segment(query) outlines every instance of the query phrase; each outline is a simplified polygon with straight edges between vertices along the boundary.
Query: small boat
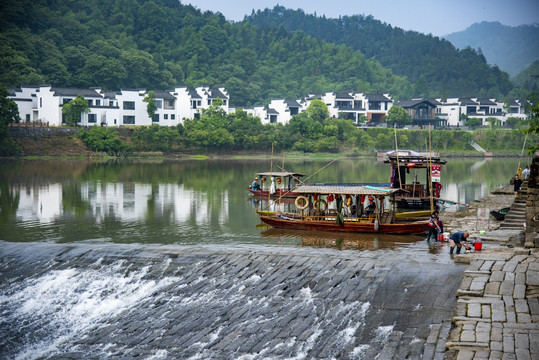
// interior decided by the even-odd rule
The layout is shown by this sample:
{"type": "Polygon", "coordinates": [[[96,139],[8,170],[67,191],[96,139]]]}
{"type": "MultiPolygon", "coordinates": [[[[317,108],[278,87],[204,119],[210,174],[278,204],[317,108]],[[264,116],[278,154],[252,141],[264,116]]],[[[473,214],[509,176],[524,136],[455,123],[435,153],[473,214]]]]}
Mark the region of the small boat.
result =
{"type": "Polygon", "coordinates": [[[299,195],[294,190],[301,181],[299,180],[305,175],[300,173],[290,172],[261,172],[256,174],[257,176],[255,179],[261,182],[260,188],[254,188],[251,186],[247,187],[249,191],[256,196],[265,197],[282,198],[280,197],[289,198],[295,198],[299,195]],[[272,177],[274,180],[274,191],[272,191],[272,177]]]}
{"type": "Polygon", "coordinates": [[[327,231],[364,233],[399,234],[420,234],[428,232],[428,221],[411,218],[396,218],[395,213],[395,203],[391,201],[394,196],[403,190],[398,189],[377,187],[366,185],[321,184],[323,185],[301,185],[294,191],[299,195],[295,202],[297,210],[293,212],[279,213],[271,215],[261,214],[260,220],[264,223],[276,228],[327,231]],[[337,206],[332,208],[327,203],[333,204],[334,200],[337,206]]]}
{"type": "Polygon", "coordinates": [[[504,220],[507,213],[508,213],[510,209],[508,206],[507,208],[503,208],[497,211],[492,210],[490,213],[496,220],[500,221],[504,220]]]}
{"type": "Polygon", "coordinates": [[[400,150],[398,151],[391,151],[384,154],[384,163],[391,165],[391,175],[390,180],[392,188],[399,188],[404,191],[395,196],[395,200],[398,208],[407,208],[430,209],[430,201],[431,191],[435,202],[439,202],[438,200],[442,186],[440,181],[442,165],[446,165],[446,161],[441,159],[438,154],[420,153],[410,150],[400,150]]]}

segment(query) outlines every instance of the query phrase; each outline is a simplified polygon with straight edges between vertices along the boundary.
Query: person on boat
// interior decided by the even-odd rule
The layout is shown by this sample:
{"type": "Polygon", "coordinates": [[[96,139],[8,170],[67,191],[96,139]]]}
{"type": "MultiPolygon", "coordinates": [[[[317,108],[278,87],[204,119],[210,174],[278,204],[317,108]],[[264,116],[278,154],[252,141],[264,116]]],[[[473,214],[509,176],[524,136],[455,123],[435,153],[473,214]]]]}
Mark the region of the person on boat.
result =
{"type": "Polygon", "coordinates": [[[469,237],[469,233],[467,232],[455,232],[457,233],[453,233],[450,237],[450,254],[454,254],[453,253],[455,246],[457,246],[456,254],[459,254],[463,245],[468,250],[472,248],[467,244],[467,238],[469,237]]]}
{"type": "Polygon", "coordinates": [[[524,169],[522,173],[524,181],[525,180],[527,180],[530,173],[529,165],[528,167],[527,165],[525,169],[524,169]]]}
{"type": "Polygon", "coordinates": [[[522,180],[520,178],[518,174],[515,175],[514,184],[513,182],[514,187],[515,197],[518,195],[518,191],[520,190],[522,184],[522,180]]]}
{"type": "Polygon", "coordinates": [[[438,224],[439,219],[438,217],[438,213],[439,212],[435,211],[431,214],[431,216],[429,220],[429,230],[427,236],[427,243],[431,242],[430,241],[431,236],[436,240],[434,241],[438,241],[437,236],[439,230],[441,232],[440,226],[438,224]]]}
{"type": "Polygon", "coordinates": [[[259,183],[257,182],[258,178],[259,177],[255,177],[255,178],[251,185],[251,189],[254,190],[259,190],[261,189],[259,183]]]}

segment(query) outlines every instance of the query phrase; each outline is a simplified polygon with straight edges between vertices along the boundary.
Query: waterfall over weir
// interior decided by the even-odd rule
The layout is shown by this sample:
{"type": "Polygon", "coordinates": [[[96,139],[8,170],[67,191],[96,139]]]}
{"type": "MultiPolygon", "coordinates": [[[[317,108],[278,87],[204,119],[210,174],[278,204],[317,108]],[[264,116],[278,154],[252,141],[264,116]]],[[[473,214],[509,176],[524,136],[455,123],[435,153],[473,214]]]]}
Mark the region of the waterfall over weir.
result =
{"type": "Polygon", "coordinates": [[[109,358],[254,359],[351,359],[420,358],[441,349],[427,339],[448,330],[455,302],[454,294],[461,280],[464,268],[426,253],[418,257],[414,249],[391,251],[337,251],[329,249],[262,247],[226,247],[123,245],[100,243],[61,244],[0,242],[0,359],[109,358]]]}

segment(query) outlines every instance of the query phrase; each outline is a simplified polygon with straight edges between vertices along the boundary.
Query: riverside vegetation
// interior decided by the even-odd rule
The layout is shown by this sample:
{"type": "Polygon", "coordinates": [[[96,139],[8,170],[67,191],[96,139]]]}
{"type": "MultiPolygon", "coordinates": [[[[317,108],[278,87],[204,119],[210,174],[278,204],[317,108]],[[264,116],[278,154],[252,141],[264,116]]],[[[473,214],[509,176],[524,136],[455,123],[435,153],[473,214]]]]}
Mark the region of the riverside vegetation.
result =
{"type": "MultiPolygon", "coordinates": [[[[155,152],[171,154],[189,153],[250,154],[270,153],[272,148],[277,151],[296,152],[314,155],[322,153],[342,154],[351,156],[368,154],[372,155],[375,150],[395,149],[395,131],[391,128],[357,128],[349,120],[322,118],[316,120],[316,114],[302,113],[294,116],[288,124],[262,124],[259,119],[238,108],[235,113],[227,114],[216,105],[212,105],[199,119],[185,120],[184,124],[176,127],[161,126],[157,125],[134,127],[110,128],[97,126],[80,129],[77,135],[89,150],[115,156],[126,156],[136,152],[155,152]]],[[[517,154],[522,148],[524,137],[522,130],[514,129],[510,130],[493,128],[486,130],[476,130],[472,132],[461,130],[431,130],[432,149],[446,153],[456,153],[475,152],[469,143],[472,139],[489,151],[499,154],[517,154]]],[[[426,149],[429,135],[428,130],[417,130],[397,129],[398,148],[426,149]]],[[[530,134],[527,144],[533,146],[539,142],[539,135],[530,134]]]]}

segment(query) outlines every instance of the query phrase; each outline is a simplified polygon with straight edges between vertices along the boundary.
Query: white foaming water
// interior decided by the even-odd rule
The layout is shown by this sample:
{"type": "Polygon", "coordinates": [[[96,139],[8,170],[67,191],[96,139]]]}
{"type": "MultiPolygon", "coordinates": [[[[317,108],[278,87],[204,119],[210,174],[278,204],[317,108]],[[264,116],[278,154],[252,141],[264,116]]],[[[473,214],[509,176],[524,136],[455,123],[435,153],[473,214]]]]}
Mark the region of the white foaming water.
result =
{"type": "Polygon", "coordinates": [[[118,261],[113,264],[103,265],[95,268],[54,270],[43,275],[29,278],[18,284],[14,284],[8,295],[0,295],[0,304],[9,308],[7,319],[1,319],[14,324],[20,324],[29,319],[31,328],[47,331],[48,335],[37,343],[25,344],[15,358],[26,359],[54,354],[63,345],[69,345],[73,340],[80,339],[90,329],[130,308],[137,303],[178,279],[167,276],[157,281],[143,278],[148,273],[149,267],[129,271],[129,267],[122,261],[118,261]]]}

